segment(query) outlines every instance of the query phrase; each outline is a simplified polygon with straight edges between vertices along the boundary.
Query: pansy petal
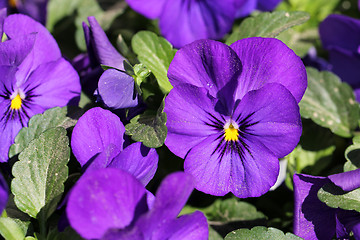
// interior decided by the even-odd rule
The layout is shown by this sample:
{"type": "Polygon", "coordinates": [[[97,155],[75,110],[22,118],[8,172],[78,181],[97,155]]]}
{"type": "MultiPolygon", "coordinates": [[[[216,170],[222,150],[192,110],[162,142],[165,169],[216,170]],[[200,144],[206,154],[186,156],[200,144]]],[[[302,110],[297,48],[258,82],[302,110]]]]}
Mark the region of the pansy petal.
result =
{"type": "Polygon", "coordinates": [[[148,18],[153,19],[158,18],[163,10],[164,6],[167,1],[165,0],[125,0],[132,9],[148,18]]]}
{"type": "Polygon", "coordinates": [[[172,152],[181,157],[185,157],[186,154],[191,148],[199,143],[209,135],[217,133],[216,128],[209,126],[214,125],[222,129],[221,115],[214,110],[216,104],[216,100],[207,94],[206,88],[200,88],[187,84],[183,84],[173,88],[165,100],[165,106],[164,111],[167,115],[167,122],[168,134],[165,143],[166,145],[172,152]]]}
{"type": "Polygon", "coordinates": [[[114,109],[118,109],[134,107],[138,104],[138,100],[134,85],[135,83],[133,78],[125,73],[114,69],[107,69],[101,76],[99,80],[98,86],[98,90],[101,97],[107,107],[114,109]]]}
{"type": "Polygon", "coordinates": [[[0,36],[3,36],[3,27],[4,19],[5,19],[7,15],[7,11],[6,6],[1,6],[1,2],[0,5],[0,36]]]}
{"type": "Polygon", "coordinates": [[[131,174],[118,169],[106,168],[83,175],[78,181],[71,191],[68,201],[66,211],[71,227],[75,229],[81,236],[87,239],[98,239],[102,237],[106,231],[112,228],[124,228],[132,222],[138,202],[145,197],[145,189],[142,184],[135,179],[131,174]]]}
{"type": "Polygon", "coordinates": [[[236,79],[240,76],[242,67],[240,60],[234,51],[226,45],[220,42],[209,40],[200,40],[185,46],[178,51],[175,56],[169,67],[168,74],[169,79],[172,85],[175,87],[180,84],[185,83],[191,84],[198,87],[203,87],[207,89],[211,96],[218,98],[230,108],[234,101],[233,96],[237,83],[236,79]]]}
{"type": "Polygon", "coordinates": [[[222,196],[226,194],[231,191],[231,184],[230,180],[232,159],[227,155],[221,156],[223,151],[217,151],[220,142],[218,135],[211,135],[200,143],[191,149],[186,157],[184,164],[184,171],[190,174],[194,177],[196,184],[195,188],[198,190],[211,195],[222,196]]]}
{"type": "Polygon", "coordinates": [[[8,198],[8,194],[9,196],[8,190],[9,190],[6,182],[3,176],[0,173],[0,215],[5,208],[7,204],[8,198]]]}
{"type": "Polygon", "coordinates": [[[104,151],[94,155],[83,167],[85,170],[86,168],[86,173],[96,170],[104,168],[107,168],[108,166],[114,158],[119,152],[118,147],[115,145],[111,143],[105,147],[104,151]]]}
{"type": "Polygon", "coordinates": [[[149,212],[139,218],[140,219],[136,222],[136,226],[140,226],[143,232],[144,236],[150,236],[154,230],[158,228],[160,224],[167,220],[175,219],[185,205],[190,195],[194,188],[193,178],[189,175],[185,173],[181,172],[177,172],[169,175],[162,181],[156,193],[156,197],[152,207],[149,212]]]}
{"type": "Polygon", "coordinates": [[[276,7],[282,0],[258,0],[257,2],[257,6],[256,8],[261,11],[271,11],[275,9],[276,7]]]}
{"type": "Polygon", "coordinates": [[[240,40],[232,44],[231,47],[238,55],[243,65],[243,69],[236,92],[236,99],[241,99],[247,92],[261,88],[267,83],[271,83],[273,82],[282,84],[289,90],[299,103],[307,87],[307,76],[305,67],[300,58],[294,52],[278,39],[270,38],[258,38],[248,38],[240,40]]]}
{"type": "Polygon", "coordinates": [[[348,16],[335,14],[330,14],[319,26],[319,31],[321,40],[324,48],[328,50],[336,46],[336,47],[348,50],[352,52],[357,52],[359,47],[360,39],[360,20],[352,18],[348,16]]]}
{"type": "Polygon", "coordinates": [[[294,234],[305,239],[331,239],[335,235],[336,223],[335,215],[337,210],[329,207],[318,199],[317,194],[318,190],[325,184],[330,181],[324,177],[318,177],[301,174],[295,174],[293,178],[294,184],[294,197],[295,201],[294,220],[294,234]]]}
{"type": "Polygon", "coordinates": [[[289,154],[296,146],[300,139],[302,131],[301,116],[300,116],[298,104],[292,95],[283,85],[275,83],[270,83],[257,90],[248,92],[243,98],[235,110],[233,115],[233,119],[238,119],[237,122],[241,131],[244,135],[244,138],[250,138],[263,144],[279,158],[289,154]]]}
{"type": "Polygon", "coordinates": [[[90,26],[92,45],[95,48],[94,51],[97,57],[99,62],[104,65],[113,67],[119,69],[124,70],[123,62],[125,59],[113,46],[110,42],[105,33],[97,21],[95,17],[91,16],[87,18],[90,26]]]}
{"type": "Polygon", "coordinates": [[[33,50],[34,54],[34,58],[32,59],[34,68],[39,65],[43,63],[57,60],[61,57],[61,53],[59,48],[54,38],[44,26],[38,22],[29,17],[25,15],[19,14],[14,14],[9,16],[5,19],[4,26],[4,31],[10,39],[20,38],[25,35],[36,32],[37,36],[33,50]]]}
{"type": "Polygon", "coordinates": [[[330,180],[332,182],[337,186],[341,188],[345,191],[351,191],[356,189],[360,187],[360,169],[356,169],[356,170],[346,172],[335,174],[328,176],[328,177],[330,180]]]}
{"type": "Polygon", "coordinates": [[[37,21],[43,24],[44,25],[46,24],[47,8],[48,0],[28,0],[23,3],[24,4],[19,4],[18,9],[19,12],[30,16],[37,21]]]}
{"type": "Polygon", "coordinates": [[[144,240],[144,237],[140,229],[136,226],[132,227],[131,227],[124,229],[111,229],[105,233],[105,235],[100,239],[103,240],[130,240],[128,239],[135,240],[144,240]]]}
{"type": "Polygon", "coordinates": [[[96,107],[87,111],[78,121],[73,130],[72,135],[71,145],[73,152],[79,163],[83,166],[93,157],[98,153],[104,151],[108,145],[112,144],[115,145],[119,153],[122,149],[123,143],[124,141],[123,136],[125,131],[125,127],[120,120],[119,117],[107,110],[102,109],[98,107],[96,107]]]}
{"type": "Polygon", "coordinates": [[[236,14],[236,18],[239,18],[248,16],[251,12],[255,10],[257,4],[257,0],[236,0],[237,10],[236,14]]]}
{"type": "Polygon", "coordinates": [[[207,240],[208,238],[208,226],[206,218],[202,212],[198,211],[187,215],[183,215],[176,219],[170,220],[163,223],[159,228],[154,231],[152,235],[152,239],[161,239],[182,240],[186,239],[207,240]]]}
{"type": "Polygon", "coordinates": [[[121,169],[130,173],[135,177],[145,186],[146,186],[153,177],[157,169],[158,159],[158,155],[155,149],[145,147],[142,143],[137,142],[130,145],[124,149],[121,153],[116,156],[108,167],[117,168],[121,169]]]}
{"type": "Polygon", "coordinates": [[[354,239],[359,240],[360,238],[360,213],[356,211],[352,211],[340,209],[337,209],[337,218],[340,223],[339,226],[345,228],[346,231],[342,231],[337,227],[337,236],[342,239],[349,239],[349,233],[352,231],[354,234],[354,239]],[[340,230],[339,233],[341,234],[338,234],[338,229],[340,230]]]}

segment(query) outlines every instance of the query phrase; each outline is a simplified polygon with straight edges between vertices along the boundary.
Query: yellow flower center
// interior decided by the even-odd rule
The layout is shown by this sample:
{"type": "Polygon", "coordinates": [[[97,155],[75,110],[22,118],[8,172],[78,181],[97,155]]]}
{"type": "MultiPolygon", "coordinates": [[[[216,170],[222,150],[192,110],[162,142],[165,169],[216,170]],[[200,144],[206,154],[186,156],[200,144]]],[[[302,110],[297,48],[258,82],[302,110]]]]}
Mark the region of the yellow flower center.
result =
{"type": "Polygon", "coordinates": [[[19,110],[21,108],[22,102],[22,97],[21,99],[20,94],[17,94],[11,101],[11,109],[15,110],[19,110]]]}
{"type": "Polygon", "coordinates": [[[16,8],[17,6],[17,0],[9,0],[8,2],[11,8],[16,8]]]}
{"type": "Polygon", "coordinates": [[[226,141],[237,141],[238,139],[239,131],[238,133],[238,128],[236,127],[231,123],[230,124],[226,129],[225,127],[225,131],[224,136],[226,141]]]}

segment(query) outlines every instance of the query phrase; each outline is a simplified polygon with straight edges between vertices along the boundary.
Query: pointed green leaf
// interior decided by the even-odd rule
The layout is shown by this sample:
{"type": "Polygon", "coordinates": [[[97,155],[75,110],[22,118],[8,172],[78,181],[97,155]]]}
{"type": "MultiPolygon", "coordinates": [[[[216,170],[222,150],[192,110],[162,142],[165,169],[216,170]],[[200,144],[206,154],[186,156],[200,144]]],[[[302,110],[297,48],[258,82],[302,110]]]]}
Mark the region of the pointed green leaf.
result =
{"type": "Polygon", "coordinates": [[[340,79],[335,75],[327,71],[319,72],[313,68],[307,68],[308,78],[308,87],[303,98],[300,103],[300,112],[302,117],[312,119],[314,122],[323,127],[328,128],[334,133],[343,137],[351,137],[353,131],[358,125],[358,120],[360,116],[359,106],[355,99],[353,91],[349,85],[340,81],[340,79]]]}
{"type": "Polygon", "coordinates": [[[238,28],[233,31],[233,32],[226,41],[226,44],[230,45],[240,39],[251,37],[265,37],[274,38],[280,33],[294,26],[301,24],[305,22],[309,19],[309,14],[305,12],[292,12],[280,11],[276,11],[271,13],[267,12],[261,13],[256,16],[247,18],[242,22],[238,28]]]}
{"type": "Polygon", "coordinates": [[[15,139],[15,143],[10,147],[9,156],[10,158],[20,153],[31,141],[39,136],[43,132],[48,129],[56,127],[60,127],[69,128],[75,125],[78,119],[83,112],[81,109],[74,107],[67,107],[59,108],[61,107],[56,107],[47,110],[42,114],[38,114],[33,116],[28,123],[28,127],[22,128],[18,134],[15,139]]]}
{"type": "Polygon", "coordinates": [[[344,191],[339,187],[335,185],[332,183],[328,183],[323,186],[318,192],[318,198],[328,206],[334,208],[341,208],[347,210],[354,210],[360,212],[360,188],[354,190],[349,192],[344,191]]]}
{"type": "Polygon", "coordinates": [[[14,178],[11,184],[11,188],[12,192],[15,196],[14,200],[17,207],[22,211],[26,213],[31,217],[41,219],[45,221],[55,210],[64,190],[64,183],[68,175],[68,170],[67,165],[70,155],[69,141],[64,128],[58,127],[47,130],[29,144],[19,156],[19,161],[14,164],[12,171],[14,178]]]}
{"type": "Polygon", "coordinates": [[[0,220],[0,232],[1,236],[5,238],[7,240],[21,240],[25,238],[26,231],[25,233],[22,228],[18,225],[16,221],[11,218],[5,217],[1,217],[0,220]]]}
{"type": "Polygon", "coordinates": [[[265,227],[260,226],[249,229],[239,229],[230,233],[226,235],[225,240],[241,240],[245,239],[250,240],[299,240],[303,238],[301,238],[293,234],[289,233],[284,234],[283,232],[277,229],[273,228],[267,228],[265,227]]]}
{"type": "Polygon", "coordinates": [[[131,119],[130,123],[125,126],[127,135],[131,136],[132,140],[142,142],[146,146],[152,148],[156,148],[162,146],[165,140],[167,133],[167,128],[165,124],[166,122],[166,115],[163,111],[164,107],[164,100],[162,104],[156,113],[148,111],[131,119]]]}
{"type": "Polygon", "coordinates": [[[223,240],[223,239],[220,234],[215,231],[210,225],[209,228],[209,240],[223,240]]]}
{"type": "Polygon", "coordinates": [[[174,50],[172,46],[165,38],[159,37],[154,33],[149,31],[140,31],[133,37],[131,42],[133,50],[138,56],[139,61],[145,65],[149,69],[153,72],[163,93],[168,93],[172,88],[167,76],[167,72],[170,64],[175,54],[176,50],[174,50]]]}
{"type": "Polygon", "coordinates": [[[357,136],[353,138],[353,144],[348,147],[345,151],[345,157],[347,161],[344,165],[344,171],[349,171],[354,170],[360,168],[360,136],[357,136]]]}

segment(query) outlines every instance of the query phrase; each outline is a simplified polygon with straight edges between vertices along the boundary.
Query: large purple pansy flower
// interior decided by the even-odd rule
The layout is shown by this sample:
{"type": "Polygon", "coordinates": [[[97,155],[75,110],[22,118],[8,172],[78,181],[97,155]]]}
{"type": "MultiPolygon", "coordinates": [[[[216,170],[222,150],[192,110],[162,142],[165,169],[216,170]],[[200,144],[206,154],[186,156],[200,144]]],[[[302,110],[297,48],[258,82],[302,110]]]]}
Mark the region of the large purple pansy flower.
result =
{"type": "Polygon", "coordinates": [[[146,190],[142,184],[130,174],[121,170],[109,168],[91,172],[83,176],[75,185],[70,194],[66,210],[71,227],[75,229],[84,239],[123,240],[155,240],[178,239],[195,239],[197,240],[208,239],[208,226],[205,216],[200,212],[196,212],[192,214],[177,217],[179,213],[185,204],[193,189],[193,182],[191,176],[180,172],[169,175],[162,182],[157,191],[155,201],[150,208],[146,203],[146,190]]]}
{"type": "Polygon", "coordinates": [[[351,85],[353,87],[357,101],[360,101],[360,80],[358,76],[360,75],[360,20],[346,16],[333,14],[329,16],[320,24],[319,28],[320,38],[325,49],[329,51],[329,60],[332,65],[332,71],[340,77],[344,81],[351,85]]]}
{"type": "Polygon", "coordinates": [[[127,3],[136,11],[149,18],[154,19],[158,17],[161,34],[172,44],[177,48],[181,47],[198,39],[221,39],[229,30],[230,32],[235,16],[235,12],[236,0],[224,0],[220,1],[216,0],[199,1],[195,0],[175,0],[171,1],[161,0],[127,0],[127,3]]]}
{"type": "Polygon", "coordinates": [[[46,24],[47,10],[47,8],[48,0],[25,0],[27,1],[19,0],[0,0],[0,8],[7,8],[11,10],[11,12],[18,12],[29,16],[44,25],[46,24]]]}
{"type": "Polygon", "coordinates": [[[230,192],[239,197],[253,197],[263,195],[275,183],[279,169],[279,158],[283,157],[292,151],[298,142],[302,131],[298,103],[304,94],[307,84],[305,68],[301,60],[296,54],[278,39],[250,38],[238,41],[230,46],[211,40],[200,40],[186,46],[178,51],[169,67],[168,76],[171,83],[174,87],[170,92],[165,101],[165,111],[167,115],[168,136],[165,143],[172,152],[185,159],[184,167],[185,171],[192,174],[196,181],[196,189],[214,195],[224,195],[230,192]]]}
{"type": "Polygon", "coordinates": [[[294,233],[299,236],[305,239],[332,239],[335,235],[339,239],[349,239],[349,234],[352,230],[355,239],[360,239],[360,212],[345,210],[339,208],[337,209],[329,207],[318,199],[317,194],[320,188],[329,183],[334,184],[345,191],[351,191],[360,187],[360,169],[357,170],[331,175],[327,177],[320,177],[301,174],[294,174],[294,194],[295,198],[294,219],[294,233]]]}
{"type": "Polygon", "coordinates": [[[144,146],[139,142],[131,144],[124,148],[124,138],[125,128],[118,116],[107,110],[97,107],[89,110],[79,119],[73,130],[71,141],[71,145],[74,155],[80,164],[87,172],[104,168],[116,168],[124,170],[130,173],[145,185],[152,179],[157,169],[158,157],[155,149],[151,149],[144,146]]]}
{"type": "Polygon", "coordinates": [[[0,136],[0,162],[6,162],[8,159],[8,152],[10,145],[14,142],[14,138],[21,128],[27,125],[28,121],[33,115],[41,113],[50,108],[57,106],[61,107],[70,104],[77,104],[80,97],[80,86],[79,77],[69,62],[62,58],[59,47],[54,39],[44,26],[27,16],[19,14],[14,14],[6,18],[4,22],[3,29],[9,40],[0,43],[0,70],[2,77],[0,81],[0,136]]]}

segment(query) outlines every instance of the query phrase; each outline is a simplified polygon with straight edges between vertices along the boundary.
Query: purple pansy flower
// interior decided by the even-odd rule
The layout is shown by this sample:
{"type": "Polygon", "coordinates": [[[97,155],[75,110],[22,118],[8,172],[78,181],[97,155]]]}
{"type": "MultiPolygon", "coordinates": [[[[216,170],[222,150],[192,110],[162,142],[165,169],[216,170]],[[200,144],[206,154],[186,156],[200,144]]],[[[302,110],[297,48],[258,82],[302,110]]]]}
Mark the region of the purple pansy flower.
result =
{"type": "Polygon", "coordinates": [[[319,29],[320,37],[324,48],[329,51],[329,60],[332,65],[332,71],[340,77],[344,81],[351,85],[354,90],[355,95],[358,102],[360,101],[360,80],[358,76],[360,75],[360,20],[346,16],[333,14],[330,15],[320,24],[319,29]]]}
{"type": "Polygon", "coordinates": [[[11,12],[18,12],[29,16],[44,25],[45,25],[46,21],[47,13],[47,8],[48,0],[24,0],[26,1],[20,0],[0,0],[0,8],[7,8],[11,10],[11,12]]]}
{"type": "Polygon", "coordinates": [[[191,1],[177,0],[172,1],[160,0],[127,0],[127,3],[136,11],[148,18],[153,19],[158,18],[161,33],[171,44],[177,48],[181,47],[196,40],[208,38],[213,39],[221,39],[226,33],[230,31],[235,18],[236,6],[236,0],[224,0],[220,1],[216,0],[201,1],[189,0],[191,1]]]}
{"type": "Polygon", "coordinates": [[[237,0],[237,11],[236,16],[239,17],[244,17],[248,15],[256,9],[262,11],[270,11],[274,10],[277,6],[282,0],[237,0]]]}
{"type": "Polygon", "coordinates": [[[116,168],[124,170],[130,173],[138,179],[145,186],[153,177],[157,169],[158,156],[155,150],[145,147],[142,143],[138,142],[129,145],[124,148],[124,138],[125,128],[118,116],[107,110],[97,107],[89,110],[79,119],[73,130],[71,141],[71,145],[74,155],[80,164],[87,172],[104,168],[116,168]]]}
{"type": "Polygon", "coordinates": [[[8,194],[8,187],[6,182],[2,175],[0,173],[0,215],[5,208],[7,204],[9,192],[8,194]]]}
{"type": "Polygon", "coordinates": [[[122,170],[107,168],[85,174],[75,185],[70,194],[66,210],[71,227],[74,228],[84,239],[123,240],[131,239],[136,240],[196,239],[197,240],[208,239],[208,226],[205,216],[200,212],[196,212],[192,214],[177,217],[179,213],[185,204],[193,189],[193,182],[191,176],[181,172],[171,174],[164,179],[158,189],[153,204],[149,207],[146,202],[146,190],[142,184],[130,174],[122,170]]]}
{"type": "Polygon", "coordinates": [[[252,197],[259,196],[267,192],[277,179],[279,168],[279,163],[278,159],[290,153],[298,143],[302,130],[298,104],[304,93],[307,85],[306,70],[300,58],[282,42],[276,39],[256,38],[248,38],[236,42],[230,46],[211,40],[199,40],[184,47],[177,52],[169,68],[168,77],[173,87],[166,99],[164,111],[167,115],[168,136],[165,143],[168,148],[179,157],[185,158],[184,168],[186,172],[192,174],[196,181],[196,189],[212,195],[224,195],[231,192],[238,197],[252,197]]]}
{"type": "Polygon", "coordinates": [[[4,22],[3,29],[9,40],[0,43],[0,70],[2,77],[0,81],[0,109],[1,113],[0,126],[1,135],[0,144],[0,162],[6,162],[8,159],[8,152],[10,145],[14,142],[14,138],[22,127],[27,126],[28,121],[33,115],[41,113],[50,108],[57,106],[61,107],[70,104],[77,104],[80,97],[80,86],[79,77],[69,62],[62,58],[59,47],[54,39],[44,26],[27,16],[19,14],[14,14],[6,18],[4,22]]]}
{"type": "Polygon", "coordinates": [[[355,239],[360,239],[360,213],[355,211],[331,208],[319,200],[317,196],[318,190],[327,183],[332,183],[339,187],[345,191],[351,191],[360,187],[360,169],[332,175],[328,177],[320,177],[301,174],[294,174],[294,192],[295,198],[294,221],[294,233],[299,236],[307,240],[318,239],[331,239],[335,236],[340,239],[347,239],[351,231],[353,232],[355,239]]]}

